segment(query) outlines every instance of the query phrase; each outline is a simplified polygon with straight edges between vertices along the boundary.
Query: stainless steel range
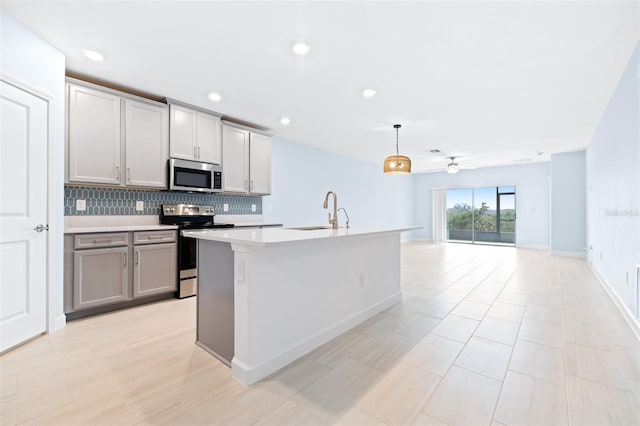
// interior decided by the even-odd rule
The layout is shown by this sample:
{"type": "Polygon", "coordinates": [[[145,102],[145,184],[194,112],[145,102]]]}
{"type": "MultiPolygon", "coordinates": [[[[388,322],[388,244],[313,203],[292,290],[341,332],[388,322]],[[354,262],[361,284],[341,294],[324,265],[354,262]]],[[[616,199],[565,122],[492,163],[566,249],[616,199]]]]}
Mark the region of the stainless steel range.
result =
{"type": "MultiPolygon", "coordinates": [[[[229,228],[235,227],[233,224],[215,223],[214,219],[215,213],[213,206],[182,204],[169,204],[161,206],[160,224],[178,225],[179,230],[188,229],[229,228]]],[[[178,290],[175,297],[182,298],[196,295],[197,287],[197,263],[198,255],[196,239],[179,236],[178,243],[178,290]]]]}

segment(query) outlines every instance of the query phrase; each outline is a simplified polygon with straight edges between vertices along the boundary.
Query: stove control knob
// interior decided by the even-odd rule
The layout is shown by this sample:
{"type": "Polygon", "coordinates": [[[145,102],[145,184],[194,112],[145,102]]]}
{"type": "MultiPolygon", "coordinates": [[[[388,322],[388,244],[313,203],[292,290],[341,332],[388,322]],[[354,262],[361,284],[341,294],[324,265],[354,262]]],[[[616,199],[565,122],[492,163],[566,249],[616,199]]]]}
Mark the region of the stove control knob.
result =
{"type": "Polygon", "coordinates": [[[171,208],[170,211],[170,212],[174,212],[175,210],[175,208],[171,208]]]}

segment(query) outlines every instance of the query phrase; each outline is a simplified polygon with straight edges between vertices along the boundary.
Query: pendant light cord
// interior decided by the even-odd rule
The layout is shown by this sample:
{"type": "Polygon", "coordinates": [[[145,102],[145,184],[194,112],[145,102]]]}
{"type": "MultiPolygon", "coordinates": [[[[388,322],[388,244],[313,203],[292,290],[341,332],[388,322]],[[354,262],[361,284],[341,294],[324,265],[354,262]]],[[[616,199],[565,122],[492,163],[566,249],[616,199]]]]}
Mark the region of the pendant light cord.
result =
{"type": "Polygon", "coordinates": [[[399,136],[399,128],[402,126],[399,124],[395,124],[394,127],[396,130],[396,164],[400,163],[399,162],[399,142],[398,144],[399,136]]]}

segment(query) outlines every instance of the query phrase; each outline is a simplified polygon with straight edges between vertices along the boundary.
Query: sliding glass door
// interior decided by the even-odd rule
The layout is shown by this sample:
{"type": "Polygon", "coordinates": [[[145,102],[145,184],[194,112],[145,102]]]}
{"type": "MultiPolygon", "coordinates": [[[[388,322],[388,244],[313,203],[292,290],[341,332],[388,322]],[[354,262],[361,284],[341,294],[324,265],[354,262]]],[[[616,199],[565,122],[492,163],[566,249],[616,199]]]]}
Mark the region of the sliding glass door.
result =
{"type": "Polygon", "coordinates": [[[447,190],[447,231],[448,241],[473,243],[511,245],[515,245],[515,186],[505,187],[457,188],[447,190]]]}

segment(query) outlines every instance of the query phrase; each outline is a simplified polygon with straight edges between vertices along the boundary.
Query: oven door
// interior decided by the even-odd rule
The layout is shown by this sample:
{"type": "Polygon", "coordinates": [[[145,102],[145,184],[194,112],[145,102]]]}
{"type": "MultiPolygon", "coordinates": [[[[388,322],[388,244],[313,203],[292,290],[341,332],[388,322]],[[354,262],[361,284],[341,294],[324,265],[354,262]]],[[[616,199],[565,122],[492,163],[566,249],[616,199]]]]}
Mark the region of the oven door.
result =
{"type": "Polygon", "coordinates": [[[179,262],[178,266],[180,279],[192,278],[197,276],[197,239],[180,236],[179,247],[179,262]]]}

